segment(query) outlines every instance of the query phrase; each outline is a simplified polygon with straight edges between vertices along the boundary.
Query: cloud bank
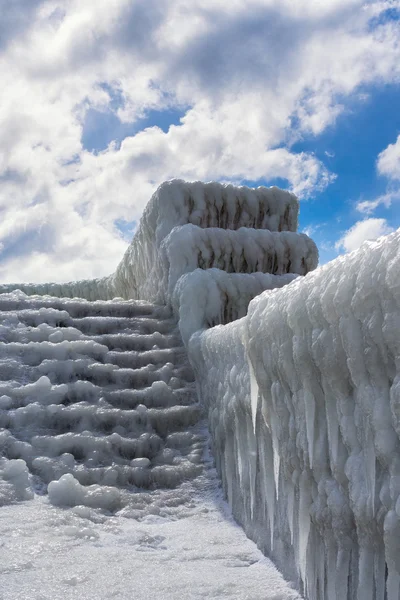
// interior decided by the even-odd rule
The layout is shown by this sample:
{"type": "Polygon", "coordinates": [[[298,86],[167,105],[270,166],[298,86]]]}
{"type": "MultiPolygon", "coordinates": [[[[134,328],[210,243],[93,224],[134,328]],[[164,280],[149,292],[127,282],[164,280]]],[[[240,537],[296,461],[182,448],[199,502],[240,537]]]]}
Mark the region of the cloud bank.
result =
{"type": "MultiPolygon", "coordinates": [[[[294,3],[289,0],[233,0],[229,5],[219,0],[194,0],[189,4],[180,0],[84,0],[0,0],[0,78],[2,85],[0,159],[0,281],[57,281],[105,275],[115,269],[129,238],[121,223],[137,222],[148,199],[159,183],[170,178],[235,181],[281,178],[304,199],[324,189],[335,176],[311,153],[295,153],[291,146],[305,135],[317,135],[334,124],[350,96],[366,85],[398,82],[400,77],[400,30],[398,23],[384,17],[388,10],[398,10],[399,2],[366,2],[359,0],[310,0],[294,3]],[[91,147],[85,142],[87,129],[91,129],[91,147]],[[172,110],[176,118],[167,123],[172,110]]],[[[379,156],[378,167],[382,174],[398,177],[400,139],[379,156]]]]}

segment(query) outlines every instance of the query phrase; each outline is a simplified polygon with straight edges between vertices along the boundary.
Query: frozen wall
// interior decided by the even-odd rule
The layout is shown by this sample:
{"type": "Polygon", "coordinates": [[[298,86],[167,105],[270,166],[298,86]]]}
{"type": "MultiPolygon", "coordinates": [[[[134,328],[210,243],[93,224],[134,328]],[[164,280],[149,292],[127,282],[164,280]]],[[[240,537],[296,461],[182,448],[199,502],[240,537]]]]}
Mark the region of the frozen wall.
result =
{"type": "MultiPolygon", "coordinates": [[[[228,230],[236,230],[241,228],[264,229],[276,232],[293,232],[297,230],[298,210],[298,201],[295,195],[276,187],[252,189],[244,186],[240,187],[212,182],[208,183],[196,182],[190,183],[179,180],[174,180],[164,183],[157,189],[145,209],[134,237],[124,256],[113,275],[104,278],[59,284],[0,284],[0,293],[20,289],[28,294],[48,294],[69,297],[81,297],[90,300],[118,297],[151,300],[165,302],[165,295],[159,287],[157,266],[163,242],[175,227],[191,224],[199,228],[216,228],[228,230]]],[[[190,240],[186,238],[188,246],[183,250],[188,254],[192,250],[190,240]]]]}
{"type": "Polygon", "coordinates": [[[217,465],[235,517],[266,552],[273,557],[286,576],[295,580],[309,600],[398,600],[400,596],[400,294],[400,230],[385,238],[364,244],[359,251],[338,259],[281,289],[263,293],[251,302],[247,317],[233,323],[193,335],[189,343],[190,357],[195,367],[200,396],[207,406],[217,465]]]}

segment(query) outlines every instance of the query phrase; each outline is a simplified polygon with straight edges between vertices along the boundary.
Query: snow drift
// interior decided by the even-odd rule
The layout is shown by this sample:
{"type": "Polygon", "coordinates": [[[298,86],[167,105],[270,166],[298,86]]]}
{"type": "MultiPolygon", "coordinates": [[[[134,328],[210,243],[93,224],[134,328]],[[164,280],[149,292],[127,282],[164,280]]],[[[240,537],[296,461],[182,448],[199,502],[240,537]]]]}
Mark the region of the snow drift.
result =
{"type": "Polygon", "coordinates": [[[342,257],[281,289],[263,293],[251,302],[247,317],[233,323],[193,335],[189,343],[190,359],[195,366],[199,392],[208,409],[214,452],[227,496],[235,517],[254,540],[275,560],[286,576],[296,578],[306,598],[313,600],[397,600],[400,596],[400,369],[400,230],[376,242],[367,242],[355,253],[342,257]]]}

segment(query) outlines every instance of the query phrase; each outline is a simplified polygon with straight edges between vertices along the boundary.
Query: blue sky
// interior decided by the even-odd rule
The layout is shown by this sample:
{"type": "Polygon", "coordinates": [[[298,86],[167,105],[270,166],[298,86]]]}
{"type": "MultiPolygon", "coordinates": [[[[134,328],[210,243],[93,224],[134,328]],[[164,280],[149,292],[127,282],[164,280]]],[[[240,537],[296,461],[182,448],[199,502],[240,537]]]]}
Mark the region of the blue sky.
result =
{"type": "Polygon", "coordinates": [[[12,3],[0,1],[3,18],[0,27],[0,80],[7,93],[0,104],[2,135],[0,142],[0,280],[5,281],[57,281],[105,275],[113,271],[131,238],[145,205],[158,185],[165,179],[216,180],[249,185],[277,185],[293,190],[301,200],[300,229],[313,237],[319,246],[322,263],[400,226],[400,0],[233,0],[229,5],[221,0],[147,0],[84,0],[22,0],[12,3]]]}

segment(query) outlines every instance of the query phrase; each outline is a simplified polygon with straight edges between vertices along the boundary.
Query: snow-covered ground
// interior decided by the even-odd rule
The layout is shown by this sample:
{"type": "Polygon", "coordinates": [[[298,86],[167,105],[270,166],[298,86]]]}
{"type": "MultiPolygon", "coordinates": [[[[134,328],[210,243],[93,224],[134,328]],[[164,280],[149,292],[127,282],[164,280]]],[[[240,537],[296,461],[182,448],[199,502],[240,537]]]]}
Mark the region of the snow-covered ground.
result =
{"type": "Polygon", "coordinates": [[[17,292],[0,296],[0,600],[123,599],[127,600],[228,598],[254,600],[294,600],[300,597],[232,520],[208,452],[208,431],[194,392],[193,375],[169,309],[136,302],[95,302],[29,297],[17,292]]]}
{"type": "MultiPolygon", "coordinates": [[[[272,564],[245,535],[242,529],[233,522],[219,494],[216,483],[208,474],[201,489],[187,488],[187,501],[184,506],[165,517],[149,514],[140,519],[127,518],[80,506],[64,509],[51,506],[46,497],[35,496],[34,500],[3,506],[0,510],[0,599],[5,600],[53,600],[64,599],[101,600],[105,599],[146,600],[150,598],[199,600],[219,598],[245,600],[295,600],[301,598],[284,580],[272,564]]],[[[158,499],[162,506],[163,494],[159,492],[158,499]]],[[[164,499],[173,501],[173,493],[164,499]]]]}

